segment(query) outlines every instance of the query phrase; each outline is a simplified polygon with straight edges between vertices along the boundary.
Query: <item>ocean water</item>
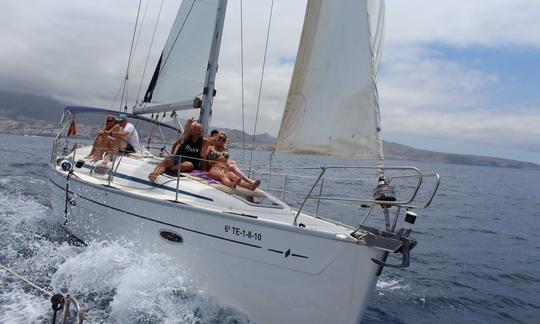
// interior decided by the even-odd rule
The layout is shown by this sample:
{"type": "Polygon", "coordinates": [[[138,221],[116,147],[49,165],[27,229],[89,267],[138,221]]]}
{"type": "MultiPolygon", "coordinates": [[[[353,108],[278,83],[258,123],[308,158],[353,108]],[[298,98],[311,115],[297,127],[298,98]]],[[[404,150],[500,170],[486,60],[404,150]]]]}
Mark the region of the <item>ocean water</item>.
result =
{"type": "MultiPolygon", "coordinates": [[[[402,270],[385,268],[374,292],[362,323],[540,323],[540,172],[500,168],[409,162],[425,171],[432,170],[441,174],[442,184],[430,208],[418,211],[419,216],[413,228],[413,236],[420,242],[412,252],[411,267],[402,270]]],[[[0,135],[0,261],[50,291],[68,292],[80,300],[88,311],[93,323],[250,323],[249,319],[241,313],[212,299],[202,288],[193,286],[188,275],[175,267],[161,255],[137,251],[130,241],[94,242],[82,246],[49,217],[51,210],[46,172],[52,138],[0,135]]],[[[45,323],[50,321],[50,303],[47,297],[0,269],[0,323],[45,323]]],[[[299,166],[317,162],[316,158],[286,156],[272,158],[273,165],[299,166]]],[[[335,216],[348,223],[358,219],[358,213],[353,215],[345,206],[334,206],[335,216]]],[[[255,151],[253,160],[258,163],[268,159],[268,153],[255,151]]],[[[242,160],[240,151],[233,151],[233,158],[242,160]]],[[[403,161],[387,161],[387,164],[404,165],[403,161]]]]}

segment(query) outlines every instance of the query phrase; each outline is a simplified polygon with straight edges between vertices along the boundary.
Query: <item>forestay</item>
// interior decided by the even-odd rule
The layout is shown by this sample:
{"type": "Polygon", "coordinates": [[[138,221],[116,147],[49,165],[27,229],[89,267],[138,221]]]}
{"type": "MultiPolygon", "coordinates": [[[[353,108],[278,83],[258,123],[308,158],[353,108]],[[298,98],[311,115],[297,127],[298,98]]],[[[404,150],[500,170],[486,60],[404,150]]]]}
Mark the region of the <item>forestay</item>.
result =
{"type": "MultiPolygon", "coordinates": [[[[147,103],[168,105],[172,111],[175,106],[189,105],[195,98],[203,92],[210,51],[215,25],[218,0],[183,0],[164,48],[145,96],[144,101],[147,103]]],[[[146,110],[151,113],[151,105],[146,110]]],[[[137,113],[141,113],[144,109],[138,109],[137,113]]]]}
{"type": "Polygon", "coordinates": [[[304,24],[292,79],[275,150],[284,153],[352,156],[357,158],[376,159],[383,160],[378,96],[376,85],[377,72],[381,54],[384,17],[384,2],[377,0],[346,0],[334,1],[308,0],[304,24]]]}

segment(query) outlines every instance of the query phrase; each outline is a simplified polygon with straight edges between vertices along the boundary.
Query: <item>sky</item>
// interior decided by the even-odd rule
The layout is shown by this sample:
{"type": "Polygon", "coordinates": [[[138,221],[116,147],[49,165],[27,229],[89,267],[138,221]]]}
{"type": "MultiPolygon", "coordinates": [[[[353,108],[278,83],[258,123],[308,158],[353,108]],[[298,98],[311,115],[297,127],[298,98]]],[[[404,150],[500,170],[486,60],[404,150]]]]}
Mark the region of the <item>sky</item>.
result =
{"type": "MultiPolygon", "coordinates": [[[[418,0],[387,0],[385,38],[378,83],[382,122],[382,135],[385,140],[424,149],[446,152],[494,156],[540,163],[540,0],[464,0],[442,1],[418,0]]],[[[14,1],[0,0],[3,16],[0,22],[0,89],[49,95],[66,103],[92,106],[111,107],[124,79],[138,4],[136,0],[54,0],[34,0],[14,1]]],[[[305,8],[305,0],[274,0],[273,11],[256,133],[277,134],[294,64],[305,8]]],[[[240,59],[240,0],[229,0],[216,86],[218,93],[214,103],[213,126],[242,129],[240,59]]],[[[254,128],[271,0],[243,0],[245,131],[252,134],[254,128]]],[[[143,95],[179,5],[179,1],[164,0],[152,48],[150,42],[161,0],[142,0],[141,16],[146,12],[134,53],[128,94],[132,105],[141,87],[143,95]]]]}

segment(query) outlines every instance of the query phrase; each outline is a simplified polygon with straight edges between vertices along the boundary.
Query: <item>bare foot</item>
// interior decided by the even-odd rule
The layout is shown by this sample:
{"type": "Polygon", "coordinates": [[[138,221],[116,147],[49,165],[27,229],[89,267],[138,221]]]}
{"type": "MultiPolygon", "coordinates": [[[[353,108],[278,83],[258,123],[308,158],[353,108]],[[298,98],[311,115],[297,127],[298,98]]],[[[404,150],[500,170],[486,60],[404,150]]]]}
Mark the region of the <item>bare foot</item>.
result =
{"type": "Polygon", "coordinates": [[[261,181],[259,180],[255,180],[250,186],[250,190],[254,191],[261,183],[261,181]]]}
{"type": "Polygon", "coordinates": [[[154,183],[159,175],[160,174],[157,174],[153,172],[149,174],[148,177],[149,181],[153,183],[154,183]]]}

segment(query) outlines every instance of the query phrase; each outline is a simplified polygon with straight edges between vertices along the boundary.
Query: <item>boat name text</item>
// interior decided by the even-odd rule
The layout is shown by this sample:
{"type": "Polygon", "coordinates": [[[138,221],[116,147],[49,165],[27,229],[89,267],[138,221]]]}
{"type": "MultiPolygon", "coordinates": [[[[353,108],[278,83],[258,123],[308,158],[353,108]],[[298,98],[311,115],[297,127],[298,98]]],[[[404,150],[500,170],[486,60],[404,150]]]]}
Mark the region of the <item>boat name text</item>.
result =
{"type": "Polygon", "coordinates": [[[262,239],[262,234],[248,230],[243,229],[238,227],[227,225],[225,225],[224,229],[225,233],[229,233],[236,236],[241,237],[247,238],[248,239],[252,239],[256,241],[261,241],[262,239]]]}

